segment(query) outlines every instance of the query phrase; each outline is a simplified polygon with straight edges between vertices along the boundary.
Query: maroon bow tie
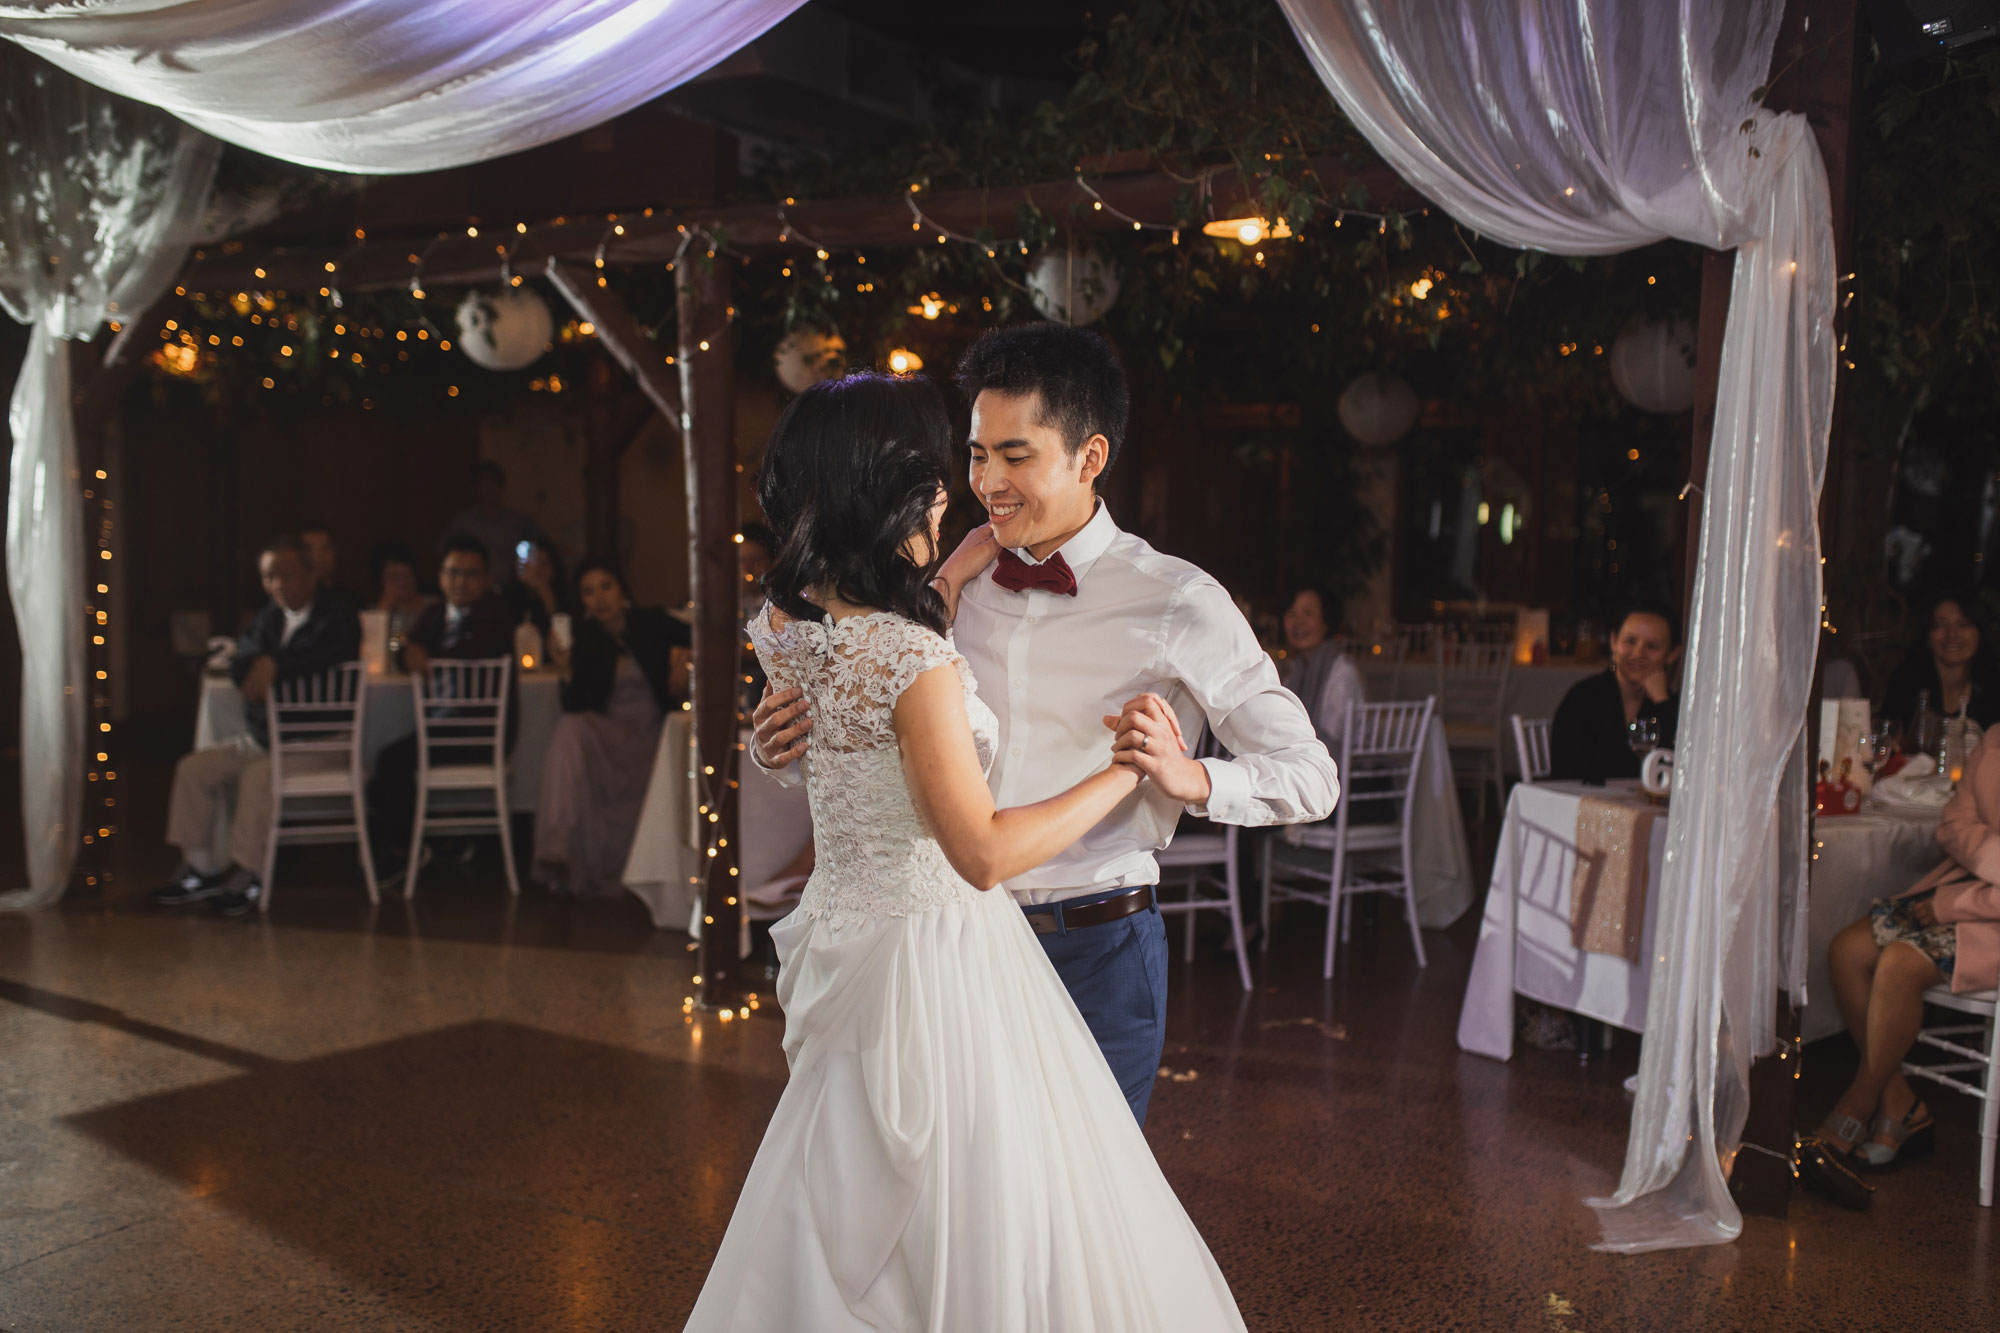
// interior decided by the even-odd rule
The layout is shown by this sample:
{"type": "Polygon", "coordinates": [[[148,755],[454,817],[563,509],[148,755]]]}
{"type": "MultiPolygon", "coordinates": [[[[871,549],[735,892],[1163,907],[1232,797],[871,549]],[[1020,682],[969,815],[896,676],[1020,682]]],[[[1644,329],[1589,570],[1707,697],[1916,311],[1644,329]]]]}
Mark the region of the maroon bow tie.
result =
{"type": "Polygon", "coordinates": [[[1001,548],[992,578],[999,587],[1015,592],[1042,591],[1065,596],[1076,596],[1077,584],[1073,571],[1060,553],[1055,553],[1044,563],[1032,565],[1023,560],[1011,549],[1001,548]]]}

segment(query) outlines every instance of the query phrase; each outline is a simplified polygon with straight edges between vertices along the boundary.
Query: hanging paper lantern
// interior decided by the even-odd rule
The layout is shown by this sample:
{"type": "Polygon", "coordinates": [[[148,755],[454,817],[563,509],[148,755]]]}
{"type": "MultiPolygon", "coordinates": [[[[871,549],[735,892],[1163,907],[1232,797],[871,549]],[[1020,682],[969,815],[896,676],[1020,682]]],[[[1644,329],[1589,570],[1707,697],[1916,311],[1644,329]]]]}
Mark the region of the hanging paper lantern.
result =
{"type": "Polygon", "coordinates": [[[1043,252],[1029,269],[1027,283],[1034,306],[1045,318],[1078,326],[1092,324],[1112,307],[1120,290],[1115,266],[1094,250],[1067,248],[1043,252]]]}
{"type": "Polygon", "coordinates": [[[1646,411],[1667,414],[1682,412],[1692,407],[1694,392],[1695,331],[1686,320],[1646,322],[1621,332],[1610,350],[1610,374],[1619,392],[1634,405],[1646,411]]]}
{"type": "Polygon", "coordinates": [[[1405,435],[1415,424],[1421,412],[1421,403],[1413,389],[1400,377],[1377,371],[1369,371],[1359,376],[1348,385],[1339,398],[1337,408],[1342,425],[1353,438],[1366,445],[1381,446],[1391,444],[1405,435]]]}
{"type": "Polygon", "coordinates": [[[846,370],[846,344],[839,334],[810,329],[799,329],[786,336],[775,349],[773,360],[774,370],[783,386],[794,393],[802,392],[813,384],[841,376],[846,370]]]}
{"type": "Polygon", "coordinates": [[[510,371],[523,369],[537,360],[548,346],[553,329],[551,314],[540,296],[524,288],[504,288],[494,292],[470,292],[456,309],[458,344],[472,362],[491,371],[510,371]]]}

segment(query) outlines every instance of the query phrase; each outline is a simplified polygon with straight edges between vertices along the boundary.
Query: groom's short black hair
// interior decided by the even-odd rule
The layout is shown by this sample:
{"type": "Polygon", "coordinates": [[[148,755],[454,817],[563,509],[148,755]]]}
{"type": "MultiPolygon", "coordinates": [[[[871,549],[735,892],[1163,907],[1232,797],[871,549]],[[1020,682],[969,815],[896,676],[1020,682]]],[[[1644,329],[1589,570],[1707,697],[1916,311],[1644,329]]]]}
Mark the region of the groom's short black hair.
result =
{"type": "Polygon", "coordinates": [[[1011,394],[1040,393],[1042,423],[1056,428],[1073,457],[1093,434],[1102,434],[1107,442],[1105,465],[1099,479],[1110,473],[1122,445],[1129,417],[1129,393],[1123,368],[1108,341],[1094,332],[1057,323],[1045,322],[989,330],[960,358],[956,380],[969,401],[985,390],[1011,394]]]}

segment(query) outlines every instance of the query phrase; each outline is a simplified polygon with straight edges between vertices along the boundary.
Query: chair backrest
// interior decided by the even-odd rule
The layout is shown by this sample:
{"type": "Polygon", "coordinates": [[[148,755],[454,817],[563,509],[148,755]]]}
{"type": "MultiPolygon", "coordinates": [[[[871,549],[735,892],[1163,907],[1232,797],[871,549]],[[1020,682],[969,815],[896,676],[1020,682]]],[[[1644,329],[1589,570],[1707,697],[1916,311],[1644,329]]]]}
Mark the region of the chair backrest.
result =
{"type": "Polygon", "coordinates": [[[1392,664],[1389,698],[1402,699],[1406,687],[1414,683],[1417,689],[1429,689],[1431,672],[1425,666],[1434,661],[1438,645],[1437,626],[1428,624],[1398,625],[1383,645],[1384,655],[1392,664]]]}
{"type": "Polygon", "coordinates": [[[1415,786],[1436,702],[1429,696],[1419,700],[1350,704],[1347,726],[1343,737],[1340,773],[1342,788],[1335,815],[1343,828],[1355,803],[1398,801],[1397,810],[1406,814],[1415,786]]]}
{"type": "Polygon", "coordinates": [[[309,753],[340,755],[355,772],[360,768],[366,704],[365,667],[359,660],[336,665],[323,674],[296,678],[273,684],[267,702],[269,745],[274,783],[279,777],[288,757],[309,753]]]}
{"type": "Polygon", "coordinates": [[[512,657],[481,659],[431,659],[427,671],[411,676],[420,765],[427,767],[434,763],[485,762],[485,754],[474,760],[471,750],[488,750],[495,767],[503,766],[512,657]],[[442,748],[452,753],[440,755],[442,748]]]}
{"type": "Polygon", "coordinates": [[[1487,643],[1461,641],[1441,646],[1437,661],[1437,693],[1441,709],[1447,718],[1462,720],[1493,721],[1496,727],[1505,696],[1513,659],[1513,643],[1487,643]]]}
{"type": "Polygon", "coordinates": [[[1517,713],[1511,717],[1521,781],[1531,785],[1551,772],[1552,765],[1550,743],[1551,720],[1547,718],[1525,718],[1517,713]]]}

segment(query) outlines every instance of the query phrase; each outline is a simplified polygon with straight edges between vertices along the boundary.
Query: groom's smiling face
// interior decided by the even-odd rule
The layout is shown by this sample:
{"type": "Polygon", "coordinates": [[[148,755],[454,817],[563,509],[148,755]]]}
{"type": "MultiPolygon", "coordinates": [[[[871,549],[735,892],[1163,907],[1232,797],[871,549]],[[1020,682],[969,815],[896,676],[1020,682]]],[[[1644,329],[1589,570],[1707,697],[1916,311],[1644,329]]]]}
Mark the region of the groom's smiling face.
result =
{"type": "Polygon", "coordinates": [[[1059,427],[1043,418],[1040,393],[1005,393],[982,390],[973,403],[970,421],[970,484],[991,518],[995,536],[1003,547],[1028,550],[1042,560],[1089,521],[1095,512],[1094,480],[1103,470],[1107,447],[1103,435],[1092,435],[1074,454],[1066,445],[1059,427]]]}

